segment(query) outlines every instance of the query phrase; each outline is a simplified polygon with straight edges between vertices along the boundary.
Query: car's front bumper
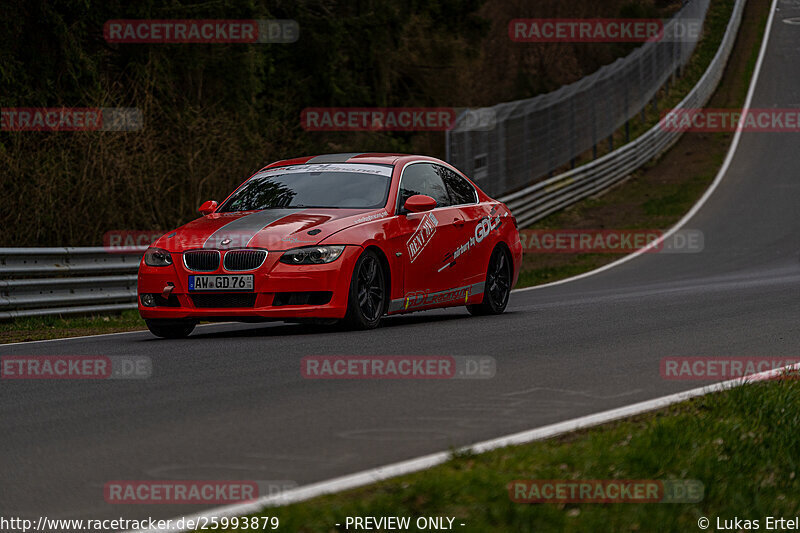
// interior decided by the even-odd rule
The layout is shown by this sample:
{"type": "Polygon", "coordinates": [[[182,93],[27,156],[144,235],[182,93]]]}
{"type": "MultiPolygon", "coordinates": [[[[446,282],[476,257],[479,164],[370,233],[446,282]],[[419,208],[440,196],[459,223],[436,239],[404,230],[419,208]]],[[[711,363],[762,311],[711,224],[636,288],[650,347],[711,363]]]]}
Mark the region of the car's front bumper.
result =
{"type": "Polygon", "coordinates": [[[307,318],[340,319],[346,314],[350,282],[355,263],[362,251],[361,246],[347,246],[339,258],[329,264],[296,266],[279,262],[282,251],[269,252],[265,263],[256,270],[245,272],[228,272],[221,267],[213,272],[197,272],[186,269],[180,253],[172,253],[173,264],[165,267],[152,267],[140,262],[137,289],[138,308],[141,316],[146,319],[194,319],[198,320],[243,319],[280,319],[307,318]],[[223,274],[254,274],[253,292],[188,291],[188,276],[198,274],[208,275],[223,274]],[[168,284],[174,284],[168,299],[160,299],[161,305],[151,307],[142,305],[142,293],[163,294],[168,284]],[[245,305],[237,306],[237,300],[248,300],[245,305]],[[309,302],[298,304],[297,300],[309,302]]]}

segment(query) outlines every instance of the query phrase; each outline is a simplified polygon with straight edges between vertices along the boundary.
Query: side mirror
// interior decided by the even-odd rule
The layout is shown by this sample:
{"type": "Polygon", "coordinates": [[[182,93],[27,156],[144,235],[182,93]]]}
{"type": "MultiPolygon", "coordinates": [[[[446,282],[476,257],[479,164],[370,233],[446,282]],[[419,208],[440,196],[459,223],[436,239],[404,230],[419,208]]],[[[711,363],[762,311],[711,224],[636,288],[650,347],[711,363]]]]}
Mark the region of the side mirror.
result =
{"type": "Polygon", "coordinates": [[[205,202],[200,206],[199,211],[204,216],[209,214],[213,212],[217,208],[218,204],[216,201],[210,200],[205,202]]]}
{"type": "Polygon", "coordinates": [[[425,195],[413,195],[407,199],[404,205],[405,210],[412,213],[418,213],[428,211],[434,209],[437,205],[436,200],[429,196],[425,195]]]}

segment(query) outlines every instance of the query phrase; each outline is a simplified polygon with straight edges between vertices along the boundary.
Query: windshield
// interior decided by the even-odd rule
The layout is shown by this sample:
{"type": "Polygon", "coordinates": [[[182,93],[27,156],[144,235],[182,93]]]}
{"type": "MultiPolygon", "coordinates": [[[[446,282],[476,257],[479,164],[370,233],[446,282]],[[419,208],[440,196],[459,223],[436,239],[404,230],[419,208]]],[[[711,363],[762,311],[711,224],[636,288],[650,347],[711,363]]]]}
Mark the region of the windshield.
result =
{"type": "Polygon", "coordinates": [[[238,189],[216,212],[228,212],[298,207],[337,208],[377,208],[385,206],[391,180],[392,166],[381,165],[339,163],[335,164],[296,165],[266,170],[255,175],[238,189]]]}

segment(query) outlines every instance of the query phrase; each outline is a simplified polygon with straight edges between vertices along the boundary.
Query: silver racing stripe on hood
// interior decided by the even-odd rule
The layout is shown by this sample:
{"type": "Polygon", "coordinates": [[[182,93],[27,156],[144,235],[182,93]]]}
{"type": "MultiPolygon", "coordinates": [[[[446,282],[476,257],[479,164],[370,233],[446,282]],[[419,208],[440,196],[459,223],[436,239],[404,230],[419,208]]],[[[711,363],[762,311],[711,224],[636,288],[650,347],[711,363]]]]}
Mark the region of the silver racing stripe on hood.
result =
{"type": "Polygon", "coordinates": [[[287,216],[299,213],[303,209],[266,209],[236,219],[218,229],[207,238],[203,246],[204,248],[225,249],[246,247],[255,235],[264,228],[287,216]]]}

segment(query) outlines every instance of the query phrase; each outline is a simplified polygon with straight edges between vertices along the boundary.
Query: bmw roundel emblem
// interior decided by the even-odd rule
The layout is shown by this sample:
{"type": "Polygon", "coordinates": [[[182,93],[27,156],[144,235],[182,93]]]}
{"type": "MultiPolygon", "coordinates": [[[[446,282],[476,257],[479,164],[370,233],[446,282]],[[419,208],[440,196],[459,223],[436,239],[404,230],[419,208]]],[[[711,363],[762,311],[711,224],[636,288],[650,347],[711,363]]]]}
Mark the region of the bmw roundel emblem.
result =
{"type": "Polygon", "coordinates": [[[227,245],[231,243],[231,239],[229,238],[225,238],[225,239],[221,241],[222,246],[223,245],[227,245]]]}

